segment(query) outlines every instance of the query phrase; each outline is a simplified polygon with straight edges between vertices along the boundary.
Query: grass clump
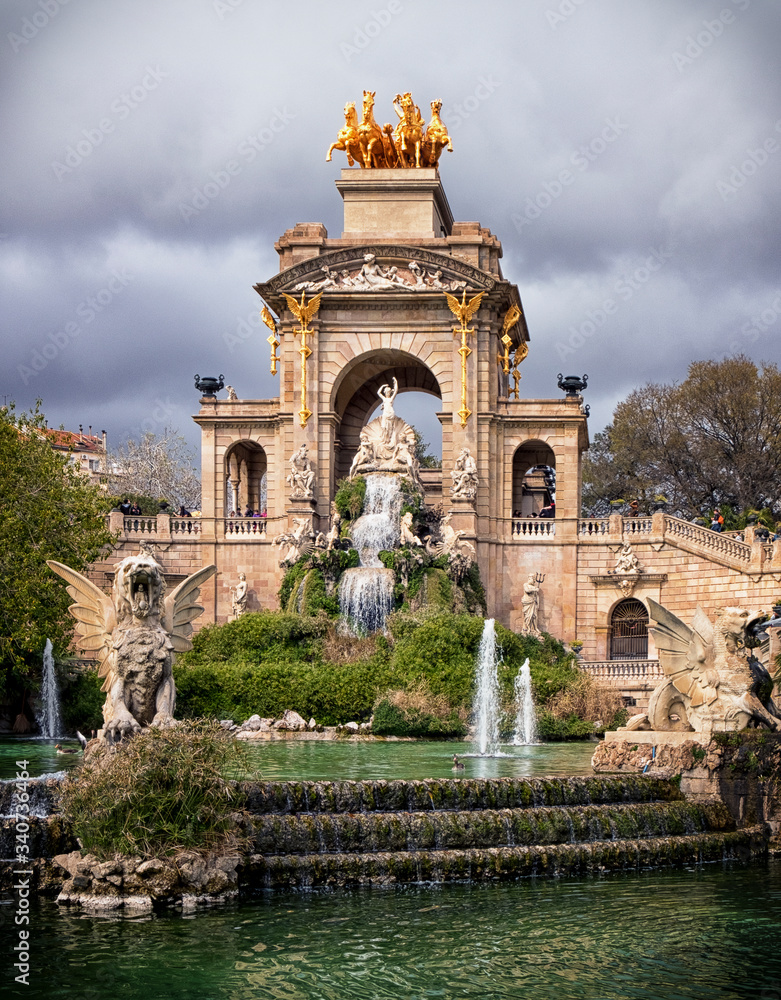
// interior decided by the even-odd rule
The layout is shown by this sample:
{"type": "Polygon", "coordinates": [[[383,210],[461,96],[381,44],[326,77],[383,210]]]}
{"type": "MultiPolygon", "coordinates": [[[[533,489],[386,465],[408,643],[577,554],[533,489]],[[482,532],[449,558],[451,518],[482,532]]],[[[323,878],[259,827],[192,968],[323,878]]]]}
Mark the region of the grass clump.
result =
{"type": "Polygon", "coordinates": [[[69,775],[62,794],[62,810],[85,850],[103,859],[117,854],[150,857],[173,856],[185,850],[204,854],[238,849],[243,841],[235,789],[225,774],[246,772],[245,748],[214,721],[202,720],[182,723],[167,729],[149,728],[114,747],[100,747],[90,753],[83,766],[69,775]]]}

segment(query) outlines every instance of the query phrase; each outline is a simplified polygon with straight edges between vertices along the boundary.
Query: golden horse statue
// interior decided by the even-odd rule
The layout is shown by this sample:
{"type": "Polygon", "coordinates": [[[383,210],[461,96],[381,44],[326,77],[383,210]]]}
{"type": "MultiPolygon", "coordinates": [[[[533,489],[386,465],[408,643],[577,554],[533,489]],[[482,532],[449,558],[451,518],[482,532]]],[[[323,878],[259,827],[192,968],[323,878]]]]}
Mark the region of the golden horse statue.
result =
{"type": "Polygon", "coordinates": [[[338,133],[337,140],[329,148],[326,158],[326,162],[330,162],[332,158],[332,152],[336,149],[346,152],[349,166],[353,166],[356,159],[362,161],[362,152],[358,130],[359,125],[355,106],[355,102],[347,102],[344,108],[345,125],[338,133]]]}
{"type": "Polygon", "coordinates": [[[437,167],[440,155],[445,147],[449,152],[453,151],[452,141],[443,122],[442,122],[439,114],[443,103],[439,98],[431,101],[432,117],[426,129],[422,145],[422,156],[424,165],[428,167],[437,167]]]}
{"type": "Polygon", "coordinates": [[[424,129],[424,123],[418,106],[414,104],[410,91],[403,95],[397,94],[393,101],[393,105],[400,119],[394,134],[395,142],[401,166],[408,167],[421,167],[421,151],[424,129]]]}
{"type": "Polygon", "coordinates": [[[382,129],[375,120],[373,112],[375,92],[363,91],[363,118],[358,127],[358,134],[362,155],[362,165],[367,168],[374,167],[384,167],[386,163],[382,129]]]}

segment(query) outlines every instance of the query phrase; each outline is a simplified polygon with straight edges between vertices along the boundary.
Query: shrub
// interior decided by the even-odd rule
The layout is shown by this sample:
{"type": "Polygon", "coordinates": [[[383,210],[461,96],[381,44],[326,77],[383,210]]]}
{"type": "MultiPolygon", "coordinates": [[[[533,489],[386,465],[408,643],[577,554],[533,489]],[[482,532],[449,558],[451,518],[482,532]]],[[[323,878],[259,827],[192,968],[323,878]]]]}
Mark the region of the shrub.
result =
{"type": "Polygon", "coordinates": [[[419,681],[408,690],[398,689],[390,691],[378,699],[374,707],[372,730],[376,735],[390,735],[412,737],[451,738],[465,736],[467,731],[465,710],[457,711],[443,695],[433,696],[426,681],[419,681]]]}
{"type": "Polygon", "coordinates": [[[165,729],[150,728],[114,747],[101,747],[91,753],[81,768],[70,773],[63,788],[62,809],[84,849],[105,859],[116,853],[149,857],[173,855],[182,850],[206,852],[236,849],[239,845],[236,815],[229,810],[237,792],[225,776],[230,768],[246,772],[245,748],[215,722],[200,721],[165,729]]]}
{"type": "Polygon", "coordinates": [[[366,479],[359,474],[353,480],[343,479],[338,482],[334,499],[335,507],[344,521],[352,521],[360,515],[363,508],[366,490],[366,479]]]}

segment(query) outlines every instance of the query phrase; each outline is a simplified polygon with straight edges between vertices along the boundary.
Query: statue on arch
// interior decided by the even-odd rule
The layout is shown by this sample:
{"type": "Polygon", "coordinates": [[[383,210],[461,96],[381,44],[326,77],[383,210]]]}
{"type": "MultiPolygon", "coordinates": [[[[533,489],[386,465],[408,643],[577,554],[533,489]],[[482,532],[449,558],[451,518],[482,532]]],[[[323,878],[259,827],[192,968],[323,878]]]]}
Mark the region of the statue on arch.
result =
{"type": "Polygon", "coordinates": [[[291,499],[312,499],[315,473],[310,464],[306,444],[302,444],[300,448],[291,456],[290,462],[291,472],[286,478],[286,482],[290,485],[291,489],[290,495],[291,499]]]}
{"type": "Polygon", "coordinates": [[[476,499],[479,481],[477,473],[477,465],[468,448],[463,448],[455,462],[451,475],[453,482],[450,492],[453,499],[463,499],[472,501],[476,499]]]}

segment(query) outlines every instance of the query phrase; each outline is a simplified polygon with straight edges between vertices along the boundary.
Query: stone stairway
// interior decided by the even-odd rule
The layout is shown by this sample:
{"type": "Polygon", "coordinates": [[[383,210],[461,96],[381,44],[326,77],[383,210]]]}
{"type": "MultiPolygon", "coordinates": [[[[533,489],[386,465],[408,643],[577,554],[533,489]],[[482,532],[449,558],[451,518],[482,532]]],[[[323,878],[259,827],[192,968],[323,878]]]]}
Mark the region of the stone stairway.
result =
{"type": "Polygon", "coordinates": [[[417,781],[275,782],[245,784],[246,803],[251,816],[251,843],[238,877],[243,888],[334,886],[364,883],[436,882],[510,879],[522,876],[572,874],[748,857],[766,851],[767,835],[763,824],[737,830],[727,807],[719,802],[706,804],[687,802],[674,782],[635,775],[585,778],[517,779],[452,779],[417,781]]]}

